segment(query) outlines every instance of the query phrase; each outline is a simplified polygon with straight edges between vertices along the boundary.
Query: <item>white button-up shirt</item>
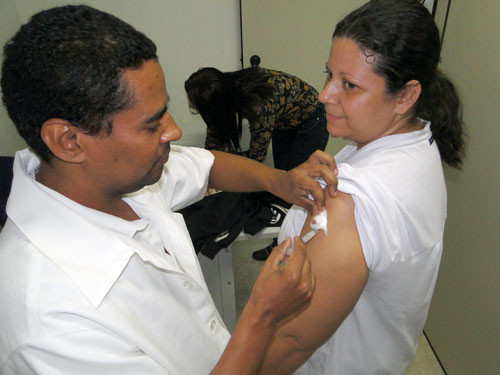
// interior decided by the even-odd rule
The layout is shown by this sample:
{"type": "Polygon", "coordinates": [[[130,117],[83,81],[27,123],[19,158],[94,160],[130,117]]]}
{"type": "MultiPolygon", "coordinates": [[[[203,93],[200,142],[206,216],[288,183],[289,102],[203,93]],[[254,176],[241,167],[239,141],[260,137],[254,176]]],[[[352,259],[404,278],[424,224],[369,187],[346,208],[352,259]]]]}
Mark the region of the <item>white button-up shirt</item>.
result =
{"type": "Polygon", "coordinates": [[[0,235],[0,374],[207,374],[216,363],[230,337],[211,298],[182,216],[172,212],[202,198],[207,188],[208,175],[213,162],[213,154],[201,149],[173,146],[160,182],[123,198],[142,219],[131,222],[82,206],[35,181],[34,176],[39,164],[38,158],[27,149],[16,153],[12,191],[7,208],[9,218],[0,235]]]}

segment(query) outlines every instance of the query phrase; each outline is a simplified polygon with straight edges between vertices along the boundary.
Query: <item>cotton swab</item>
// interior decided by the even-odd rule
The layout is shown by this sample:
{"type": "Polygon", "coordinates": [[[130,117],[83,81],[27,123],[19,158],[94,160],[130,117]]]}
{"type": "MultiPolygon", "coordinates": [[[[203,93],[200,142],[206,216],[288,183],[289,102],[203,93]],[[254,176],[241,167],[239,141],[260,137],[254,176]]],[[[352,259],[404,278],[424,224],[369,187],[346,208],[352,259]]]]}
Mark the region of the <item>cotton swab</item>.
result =
{"type": "MultiPolygon", "coordinates": [[[[310,224],[311,230],[304,234],[301,239],[305,244],[309,241],[317,234],[319,230],[323,230],[327,236],[327,212],[324,208],[321,212],[313,217],[313,219],[310,224]]],[[[287,250],[286,254],[289,256],[293,253],[293,245],[287,250]]]]}

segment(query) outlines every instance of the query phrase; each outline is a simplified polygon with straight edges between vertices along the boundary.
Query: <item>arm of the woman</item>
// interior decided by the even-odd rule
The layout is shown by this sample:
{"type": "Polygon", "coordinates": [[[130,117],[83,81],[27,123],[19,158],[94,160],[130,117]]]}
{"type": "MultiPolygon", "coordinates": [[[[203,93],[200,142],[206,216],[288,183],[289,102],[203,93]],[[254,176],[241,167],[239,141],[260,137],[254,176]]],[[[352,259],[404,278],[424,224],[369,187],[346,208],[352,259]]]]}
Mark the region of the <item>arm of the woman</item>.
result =
{"type": "Polygon", "coordinates": [[[270,112],[265,115],[261,116],[250,124],[250,133],[251,137],[250,141],[249,150],[243,155],[245,156],[258,161],[261,162],[264,160],[268,151],[274,125],[274,116],[270,112]]]}
{"type": "Polygon", "coordinates": [[[242,154],[242,155],[261,162],[265,159],[271,140],[272,133],[274,129],[277,114],[275,106],[272,101],[267,100],[264,104],[260,113],[249,121],[250,141],[249,149],[242,154]]]}
{"type": "MultiPolygon", "coordinates": [[[[277,329],[266,355],[261,368],[260,374],[290,374],[309,358],[317,348],[332,336],[345,318],[352,311],[368,280],[368,270],[364,257],[354,217],[354,202],[350,195],[339,192],[335,199],[326,198],[326,208],[328,212],[328,233],[327,237],[321,230],[307,245],[307,251],[316,279],[316,289],[312,299],[305,309],[282,322],[277,329]]],[[[309,219],[304,226],[303,232],[309,229],[309,219]]]]}

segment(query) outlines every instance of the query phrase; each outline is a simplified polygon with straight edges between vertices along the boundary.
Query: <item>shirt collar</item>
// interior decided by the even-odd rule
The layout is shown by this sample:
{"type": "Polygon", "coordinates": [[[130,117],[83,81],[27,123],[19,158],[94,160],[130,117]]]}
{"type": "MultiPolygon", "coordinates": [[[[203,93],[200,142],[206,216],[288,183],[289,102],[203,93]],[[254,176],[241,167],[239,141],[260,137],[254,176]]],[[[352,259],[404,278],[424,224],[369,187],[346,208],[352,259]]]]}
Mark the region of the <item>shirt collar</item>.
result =
{"type": "Polygon", "coordinates": [[[81,205],[61,194],[35,181],[39,187],[56,200],[63,203],[72,209],[76,213],[81,216],[85,217],[96,225],[102,228],[122,235],[128,238],[133,238],[136,233],[146,228],[148,224],[146,220],[140,219],[132,221],[128,221],[112,215],[81,205]]]}
{"type": "Polygon", "coordinates": [[[7,213],[10,219],[36,247],[50,259],[75,282],[78,287],[95,307],[99,305],[128,263],[131,256],[136,252],[134,248],[120,240],[113,232],[131,237],[139,230],[148,224],[143,220],[129,222],[83,206],[52,190],[37,182],[34,178],[40,162],[37,156],[27,148],[16,153],[14,164],[14,175],[11,192],[7,205],[7,213]],[[43,221],[39,217],[39,212],[43,212],[43,221]],[[57,240],[53,239],[57,227],[57,240]]]}
{"type": "Polygon", "coordinates": [[[368,154],[375,152],[380,149],[384,150],[390,147],[394,147],[409,146],[424,141],[431,145],[433,144],[433,137],[431,129],[431,123],[425,120],[419,119],[423,126],[422,129],[406,133],[388,135],[375,140],[362,147],[360,150],[354,142],[350,142],[347,146],[349,150],[350,158],[351,162],[365,157],[368,154]]]}

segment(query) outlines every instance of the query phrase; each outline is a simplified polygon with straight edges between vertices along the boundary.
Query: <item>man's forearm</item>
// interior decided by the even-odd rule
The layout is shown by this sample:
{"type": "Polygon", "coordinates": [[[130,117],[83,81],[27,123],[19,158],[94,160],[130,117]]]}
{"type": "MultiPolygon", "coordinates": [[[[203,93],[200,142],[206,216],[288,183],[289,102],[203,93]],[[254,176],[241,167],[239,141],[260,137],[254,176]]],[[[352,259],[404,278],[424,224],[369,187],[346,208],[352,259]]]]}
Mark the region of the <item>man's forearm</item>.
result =
{"type": "Polygon", "coordinates": [[[328,192],[333,198],[336,194],[337,180],[335,174],[336,165],[334,160],[330,155],[317,151],[306,162],[288,171],[275,169],[248,158],[217,151],[211,151],[215,158],[209,177],[209,186],[223,191],[238,192],[267,191],[290,203],[296,204],[316,214],[320,212],[324,205],[325,193],[316,179],[321,176],[328,184],[328,192]]]}
{"type": "Polygon", "coordinates": [[[243,192],[260,191],[265,190],[270,192],[273,188],[273,183],[279,176],[285,172],[270,167],[251,159],[219,151],[211,151],[215,157],[214,163],[210,175],[209,186],[220,190],[236,192],[243,192]]]}
{"type": "Polygon", "coordinates": [[[214,369],[212,370],[211,375],[241,374],[242,375],[254,375],[258,373],[262,358],[274,331],[275,324],[268,322],[262,322],[249,310],[248,305],[242,313],[234,332],[221,358],[214,369]]]}

